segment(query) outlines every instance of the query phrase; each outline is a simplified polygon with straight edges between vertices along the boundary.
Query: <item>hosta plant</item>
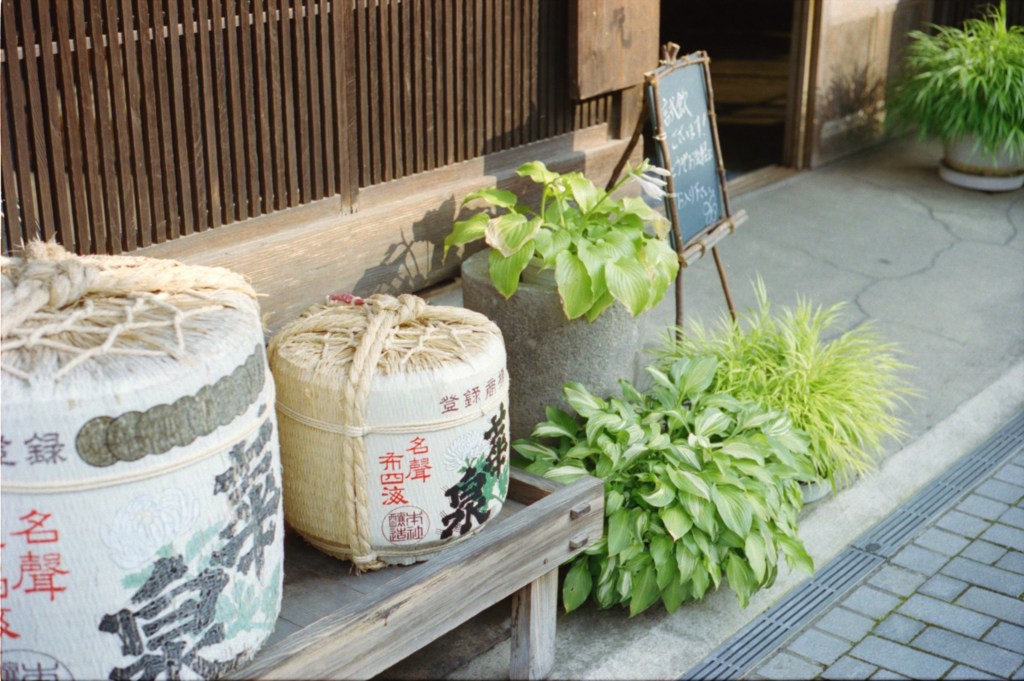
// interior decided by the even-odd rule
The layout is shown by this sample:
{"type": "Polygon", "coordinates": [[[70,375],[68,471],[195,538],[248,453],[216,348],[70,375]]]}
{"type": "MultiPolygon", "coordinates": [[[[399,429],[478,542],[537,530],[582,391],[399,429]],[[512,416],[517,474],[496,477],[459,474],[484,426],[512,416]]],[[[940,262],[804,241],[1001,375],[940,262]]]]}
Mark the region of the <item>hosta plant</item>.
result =
{"type": "Polygon", "coordinates": [[[771,585],[776,577],[780,550],[791,565],[811,573],[814,565],[797,535],[797,515],[803,503],[798,481],[807,475],[806,441],[783,414],[709,389],[717,367],[713,357],[679,359],[666,370],[648,369],[655,385],[643,394],[623,380],[621,398],[600,399],[578,384],[565,385],[565,396],[577,416],[549,408],[547,421],[537,424],[532,439],[516,441],[515,449],[530,462],[526,469],[564,483],[589,473],[605,481],[605,537],[573,560],[562,586],[565,610],[577,609],[591,594],[598,607],[628,606],[633,616],[660,600],[671,613],[685,601],[701,599],[710,588],[718,588],[723,576],[743,607],[757,589],[771,585]]]}
{"type": "Polygon", "coordinates": [[[896,345],[883,341],[871,323],[864,323],[844,333],[829,337],[842,314],[843,303],[824,308],[801,298],[795,307],[785,307],[773,315],[763,280],[754,283],[757,307],[740,312],[737,322],[724,315],[716,327],[709,329],[695,320],[688,323],[685,332],[670,338],[657,363],[663,368],[672,366],[681,357],[711,355],[718,361],[712,389],[726,392],[742,400],[755,400],[768,408],[786,411],[795,426],[806,432],[809,439],[809,455],[818,479],[828,480],[835,489],[872,468],[888,437],[899,438],[903,433],[898,409],[914,391],[900,376],[909,367],[898,359],[896,345]]]}
{"type": "Polygon", "coordinates": [[[905,59],[905,73],[898,81],[889,96],[887,106],[890,114],[899,125],[916,125],[921,136],[935,136],[947,143],[971,135],[985,151],[992,153],[1004,151],[1024,166],[1024,26],[1008,26],[1005,0],[991,9],[985,19],[967,19],[962,27],[933,26],[934,33],[911,32],[905,59]]]}
{"type": "Polygon", "coordinates": [[[626,181],[637,181],[646,192],[658,195],[665,182],[658,177],[666,172],[645,162],[630,171],[609,191],[599,188],[578,171],[562,174],[549,170],[542,162],[534,161],[522,165],[516,172],[542,186],[539,207],[525,205],[510,191],[490,187],[467,195],[462,205],[480,199],[492,208],[455,223],[444,243],[445,255],[451,247],[483,239],[490,246],[489,273],[496,289],[507,299],[518,289],[521,274],[532,261],[540,270],[553,270],[564,313],[570,320],[584,315],[591,322],[616,300],[622,303],[634,316],[657,305],[675,278],[679,265],[677,255],[665,239],[668,221],[639,197],[613,197],[626,181]]]}

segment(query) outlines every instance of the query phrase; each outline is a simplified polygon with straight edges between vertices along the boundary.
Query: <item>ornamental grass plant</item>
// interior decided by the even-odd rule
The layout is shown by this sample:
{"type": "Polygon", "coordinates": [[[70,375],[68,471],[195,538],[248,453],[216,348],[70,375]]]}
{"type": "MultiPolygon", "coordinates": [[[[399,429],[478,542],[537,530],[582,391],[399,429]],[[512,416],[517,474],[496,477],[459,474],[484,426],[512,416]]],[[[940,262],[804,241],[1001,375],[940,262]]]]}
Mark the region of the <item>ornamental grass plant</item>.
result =
{"type": "Polygon", "coordinates": [[[663,368],[686,356],[709,355],[719,360],[712,389],[787,413],[796,427],[806,432],[809,439],[808,455],[818,478],[838,489],[874,467],[887,438],[900,438],[905,434],[898,410],[915,391],[900,375],[910,367],[899,359],[896,344],[884,342],[870,322],[829,339],[828,334],[842,317],[843,303],[824,308],[800,298],[794,308],[786,307],[773,316],[763,280],[754,283],[757,307],[743,311],[735,322],[725,315],[712,330],[695,321],[688,323],[684,333],[670,338],[659,354],[658,365],[663,368]]]}
{"type": "Polygon", "coordinates": [[[886,107],[897,127],[907,128],[915,125],[922,137],[934,136],[948,143],[970,136],[988,153],[1004,152],[1024,165],[1024,25],[1007,26],[1006,4],[1004,0],[997,7],[990,7],[985,19],[967,19],[962,28],[933,25],[934,34],[912,31],[905,59],[905,72],[890,91],[886,107]]]}

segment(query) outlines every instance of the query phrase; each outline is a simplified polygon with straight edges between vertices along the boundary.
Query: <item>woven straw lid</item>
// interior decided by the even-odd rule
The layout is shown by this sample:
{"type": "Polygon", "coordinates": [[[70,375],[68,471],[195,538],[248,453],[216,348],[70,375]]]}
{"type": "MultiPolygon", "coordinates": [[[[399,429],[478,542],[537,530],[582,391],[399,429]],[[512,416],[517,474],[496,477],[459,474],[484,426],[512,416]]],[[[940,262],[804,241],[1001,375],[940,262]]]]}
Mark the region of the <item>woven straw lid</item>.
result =
{"type": "Polygon", "coordinates": [[[282,456],[285,461],[285,503],[287,520],[322,550],[353,562],[357,570],[373,570],[384,565],[370,544],[364,436],[374,428],[366,424],[366,407],[375,376],[438,370],[482,353],[502,335],[496,325],[481,314],[461,308],[430,305],[414,295],[377,295],[349,303],[334,301],[312,307],[272,338],[268,346],[269,360],[278,389],[277,409],[282,422],[282,456]],[[289,478],[300,476],[315,489],[316,500],[290,499],[287,491],[289,478]],[[300,428],[308,439],[293,438],[292,433],[300,428]]]}
{"type": "Polygon", "coordinates": [[[249,318],[258,314],[254,291],[241,275],[222,268],[190,266],[170,260],[128,256],[79,256],[68,252],[57,244],[36,241],[26,245],[24,257],[4,257],[0,262],[2,274],[2,371],[30,382],[45,375],[58,381],[84,363],[107,365],[137,358],[178,359],[195,348],[186,348],[187,329],[193,329],[193,338],[207,334],[189,320],[228,308],[243,308],[249,318]]]}

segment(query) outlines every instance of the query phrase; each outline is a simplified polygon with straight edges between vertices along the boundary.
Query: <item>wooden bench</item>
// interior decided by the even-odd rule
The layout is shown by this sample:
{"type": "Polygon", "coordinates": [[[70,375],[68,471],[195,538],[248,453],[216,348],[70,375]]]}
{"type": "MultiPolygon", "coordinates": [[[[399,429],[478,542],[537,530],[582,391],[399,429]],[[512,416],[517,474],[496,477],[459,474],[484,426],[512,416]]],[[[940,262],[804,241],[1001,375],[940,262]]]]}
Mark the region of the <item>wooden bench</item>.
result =
{"type": "Polygon", "coordinates": [[[564,486],[513,468],[506,506],[479,534],[439,553],[428,561],[407,567],[392,567],[361,575],[351,574],[350,565],[321,553],[290,532],[286,541],[283,604],[274,634],[251,664],[237,671],[234,678],[258,679],[371,678],[501,600],[512,595],[510,679],[540,679],[549,675],[554,661],[555,622],[558,605],[558,566],[601,538],[603,530],[603,482],[589,476],[564,486]]]}

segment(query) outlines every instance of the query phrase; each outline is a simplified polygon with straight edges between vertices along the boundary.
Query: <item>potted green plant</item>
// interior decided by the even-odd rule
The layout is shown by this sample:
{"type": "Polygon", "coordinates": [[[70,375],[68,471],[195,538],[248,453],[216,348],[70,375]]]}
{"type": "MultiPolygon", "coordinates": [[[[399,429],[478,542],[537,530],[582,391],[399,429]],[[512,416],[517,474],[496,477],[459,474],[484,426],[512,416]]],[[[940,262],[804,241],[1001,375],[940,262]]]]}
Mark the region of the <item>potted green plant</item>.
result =
{"type": "Polygon", "coordinates": [[[642,394],[628,381],[621,382],[622,398],[601,399],[577,384],[565,385],[565,395],[577,416],[551,407],[548,420],[537,425],[532,438],[514,442],[515,450],[529,463],[526,469],[564,483],[589,474],[605,480],[605,533],[602,540],[571,561],[563,583],[563,603],[568,612],[580,606],[591,594],[598,607],[628,606],[633,616],[661,600],[668,611],[675,611],[683,602],[700,599],[725,576],[742,607],[759,588],[770,586],[776,578],[780,552],[792,566],[812,573],[814,565],[797,534],[797,518],[802,502],[798,481],[810,473],[805,455],[806,440],[783,413],[712,390],[717,363],[713,356],[676,359],[666,371],[649,368],[654,387],[642,394]]]}
{"type": "Polygon", "coordinates": [[[668,221],[639,196],[621,196],[619,190],[630,181],[660,199],[664,171],[645,161],[629,171],[607,192],[579,172],[557,173],[536,160],[519,167],[518,174],[539,186],[539,201],[532,206],[510,191],[492,187],[468,194],[462,205],[481,200],[488,208],[455,223],[444,244],[446,254],[452,248],[483,240],[490,248],[467,259],[462,265],[464,305],[495,320],[505,338],[510,378],[510,421],[513,438],[528,434],[533,425],[544,418],[544,406],[560,401],[562,384],[579,380],[606,392],[614,389],[619,378],[633,378],[634,365],[643,332],[637,316],[657,305],[674,281],[679,267],[678,256],[666,239],[668,221]]]}
{"type": "Polygon", "coordinates": [[[945,155],[939,169],[943,179],[960,186],[990,191],[1013,190],[1024,185],[1024,26],[1007,26],[1006,4],[1004,0],[998,6],[989,8],[986,19],[967,19],[961,28],[933,25],[934,34],[917,31],[911,32],[905,60],[905,73],[897,80],[888,97],[887,108],[896,125],[902,127],[916,126],[920,134],[940,138],[945,146],[945,155]]]}
{"type": "Polygon", "coordinates": [[[915,393],[900,375],[909,367],[898,359],[896,345],[882,341],[870,322],[829,339],[829,335],[841,316],[843,304],[823,308],[801,298],[794,308],[784,307],[779,314],[773,316],[764,283],[758,279],[754,286],[758,308],[741,311],[737,321],[723,315],[716,328],[710,330],[696,320],[688,323],[685,333],[668,338],[657,364],[664,369],[683,357],[709,355],[718,359],[713,388],[743,400],[754,400],[771,409],[783,410],[809,438],[808,453],[815,475],[804,483],[828,482],[817,489],[835,489],[872,468],[886,438],[899,438],[903,433],[897,407],[905,403],[905,397],[915,393]]]}

